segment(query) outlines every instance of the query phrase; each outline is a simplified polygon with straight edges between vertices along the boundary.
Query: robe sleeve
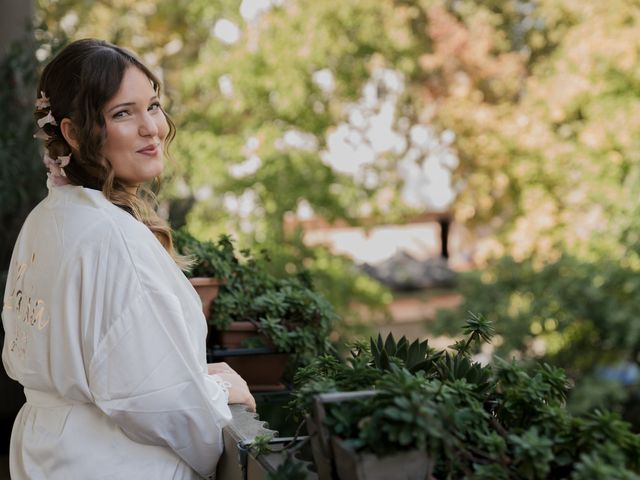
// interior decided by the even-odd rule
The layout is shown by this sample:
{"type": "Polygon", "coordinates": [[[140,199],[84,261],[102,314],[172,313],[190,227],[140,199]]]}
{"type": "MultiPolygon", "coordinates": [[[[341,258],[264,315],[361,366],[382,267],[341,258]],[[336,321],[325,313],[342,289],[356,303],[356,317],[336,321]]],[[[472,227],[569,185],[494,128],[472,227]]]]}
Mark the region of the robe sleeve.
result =
{"type": "Polygon", "coordinates": [[[96,405],[133,440],[145,444],[166,446],[174,451],[199,474],[206,477],[214,474],[217,462],[223,450],[222,429],[232,418],[227,402],[227,394],[217,377],[208,375],[202,362],[198,360],[192,345],[179,300],[170,293],[142,289],[112,325],[94,353],[88,372],[89,386],[96,405]]]}

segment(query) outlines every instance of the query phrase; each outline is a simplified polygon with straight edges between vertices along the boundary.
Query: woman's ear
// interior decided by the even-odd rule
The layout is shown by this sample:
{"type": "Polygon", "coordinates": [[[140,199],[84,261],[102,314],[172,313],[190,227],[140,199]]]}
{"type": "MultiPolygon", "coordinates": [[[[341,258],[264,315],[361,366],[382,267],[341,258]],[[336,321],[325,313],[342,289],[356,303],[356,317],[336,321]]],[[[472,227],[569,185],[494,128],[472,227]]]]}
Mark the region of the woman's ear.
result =
{"type": "Polygon", "coordinates": [[[65,140],[71,147],[75,151],[79,150],[79,144],[77,138],[77,132],[75,127],[72,122],[69,118],[64,118],[60,123],[60,129],[65,140]]]}

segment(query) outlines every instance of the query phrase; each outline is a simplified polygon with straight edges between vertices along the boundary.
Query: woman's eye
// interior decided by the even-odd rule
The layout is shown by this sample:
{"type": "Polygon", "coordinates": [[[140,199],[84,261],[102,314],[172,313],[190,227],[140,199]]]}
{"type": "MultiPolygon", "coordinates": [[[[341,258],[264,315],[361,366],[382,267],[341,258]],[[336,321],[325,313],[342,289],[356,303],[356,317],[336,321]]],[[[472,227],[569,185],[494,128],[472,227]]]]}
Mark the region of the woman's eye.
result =
{"type": "Polygon", "coordinates": [[[127,110],[121,110],[123,111],[116,112],[113,116],[113,118],[121,118],[129,114],[127,110]]]}
{"type": "Polygon", "coordinates": [[[160,103],[158,102],[156,102],[149,106],[149,110],[151,111],[155,110],[159,110],[161,107],[160,103]]]}

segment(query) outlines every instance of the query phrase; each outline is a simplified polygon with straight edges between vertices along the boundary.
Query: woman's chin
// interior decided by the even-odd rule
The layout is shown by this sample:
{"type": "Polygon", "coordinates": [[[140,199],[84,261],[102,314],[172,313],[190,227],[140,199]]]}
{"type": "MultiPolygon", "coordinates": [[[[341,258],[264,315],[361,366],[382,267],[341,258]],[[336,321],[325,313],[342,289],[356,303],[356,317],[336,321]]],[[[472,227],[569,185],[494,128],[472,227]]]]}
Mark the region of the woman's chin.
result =
{"type": "Polygon", "coordinates": [[[148,167],[139,176],[135,181],[139,184],[149,182],[162,175],[164,169],[164,165],[163,158],[154,159],[154,161],[150,164],[146,166],[148,167]]]}

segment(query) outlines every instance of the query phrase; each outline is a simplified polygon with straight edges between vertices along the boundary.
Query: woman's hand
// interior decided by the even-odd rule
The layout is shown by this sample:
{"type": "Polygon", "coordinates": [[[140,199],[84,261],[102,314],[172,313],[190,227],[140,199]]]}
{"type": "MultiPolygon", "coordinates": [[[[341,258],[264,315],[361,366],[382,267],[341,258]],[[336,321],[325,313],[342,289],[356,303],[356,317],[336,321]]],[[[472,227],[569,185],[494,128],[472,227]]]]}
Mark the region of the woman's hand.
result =
{"type": "Polygon", "coordinates": [[[255,412],[256,410],[256,405],[254,397],[251,394],[245,381],[225,362],[214,363],[208,364],[208,373],[211,375],[216,374],[224,381],[230,384],[228,388],[229,395],[228,400],[228,404],[242,404],[247,405],[250,411],[255,412]]]}
{"type": "Polygon", "coordinates": [[[234,372],[232,368],[225,362],[217,362],[215,363],[209,363],[208,366],[208,374],[210,375],[224,373],[234,372]]]}

